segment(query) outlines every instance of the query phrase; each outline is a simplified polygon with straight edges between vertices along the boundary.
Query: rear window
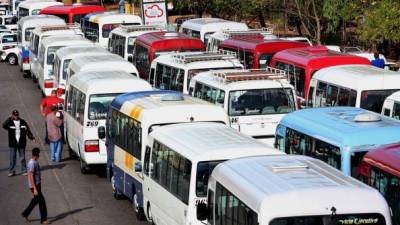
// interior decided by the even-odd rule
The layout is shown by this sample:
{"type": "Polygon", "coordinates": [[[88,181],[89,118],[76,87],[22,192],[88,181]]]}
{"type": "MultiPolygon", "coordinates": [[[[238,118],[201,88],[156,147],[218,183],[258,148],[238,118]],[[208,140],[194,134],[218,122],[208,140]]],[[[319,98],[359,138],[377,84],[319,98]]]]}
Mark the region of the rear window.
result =
{"type": "Polygon", "coordinates": [[[17,36],[15,35],[5,35],[4,37],[3,35],[2,42],[3,43],[12,43],[17,42],[17,36]]]}
{"type": "Polygon", "coordinates": [[[89,111],[88,115],[90,120],[97,120],[106,119],[109,105],[114,98],[119,95],[121,94],[117,93],[113,93],[111,94],[98,94],[92,95],[90,96],[89,107],[89,111]]]}

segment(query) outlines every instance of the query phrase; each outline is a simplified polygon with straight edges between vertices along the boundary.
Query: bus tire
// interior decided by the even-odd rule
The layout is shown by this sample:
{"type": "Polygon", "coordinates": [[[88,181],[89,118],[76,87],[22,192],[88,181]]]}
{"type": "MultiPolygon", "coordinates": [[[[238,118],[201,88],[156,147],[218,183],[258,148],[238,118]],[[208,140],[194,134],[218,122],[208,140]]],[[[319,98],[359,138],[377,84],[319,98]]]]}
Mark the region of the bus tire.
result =
{"type": "Polygon", "coordinates": [[[121,194],[116,187],[115,182],[115,177],[112,173],[111,178],[111,184],[113,192],[113,195],[114,199],[119,200],[120,200],[122,196],[121,195],[121,194]]]}
{"type": "Polygon", "coordinates": [[[147,205],[147,220],[151,225],[155,225],[152,215],[151,211],[150,202],[148,202],[147,205]]]}
{"type": "Polygon", "coordinates": [[[80,169],[81,173],[85,175],[86,174],[88,173],[88,169],[86,164],[83,160],[82,157],[79,157],[80,163],[80,169]]]}
{"type": "Polygon", "coordinates": [[[137,202],[137,194],[135,194],[133,198],[133,204],[135,211],[136,218],[140,221],[144,220],[145,219],[145,215],[142,206],[141,208],[137,202]]]}

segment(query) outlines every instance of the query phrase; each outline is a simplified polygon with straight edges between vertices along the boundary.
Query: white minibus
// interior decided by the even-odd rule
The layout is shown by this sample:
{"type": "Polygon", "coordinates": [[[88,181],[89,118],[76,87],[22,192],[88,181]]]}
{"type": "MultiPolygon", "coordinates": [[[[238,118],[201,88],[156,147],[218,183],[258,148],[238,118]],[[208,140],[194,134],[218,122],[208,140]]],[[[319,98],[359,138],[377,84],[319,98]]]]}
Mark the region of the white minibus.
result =
{"type": "Polygon", "coordinates": [[[0,25],[2,25],[6,27],[8,29],[14,32],[17,32],[18,25],[17,24],[18,20],[16,16],[10,15],[1,15],[0,18],[0,25]]]}
{"type": "Polygon", "coordinates": [[[55,76],[55,88],[57,88],[58,95],[60,98],[64,98],[64,96],[66,85],[67,73],[71,60],[75,58],[80,56],[101,55],[109,55],[109,52],[103,48],[96,46],[93,44],[89,44],[87,45],[64,47],[56,51],[56,54],[53,66],[53,72],[55,76]]]}
{"type": "Polygon", "coordinates": [[[197,220],[196,207],[199,203],[206,202],[207,193],[208,179],[214,169],[218,164],[231,159],[249,156],[282,155],[282,153],[275,149],[259,142],[246,135],[244,135],[223,124],[215,123],[190,123],[188,124],[179,124],[167,126],[157,129],[150,134],[144,160],[144,175],[143,190],[145,211],[148,220],[154,224],[177,225],[182,224],[203,225],[202,221],[197,220]]]}
{"type": "Polygon", "coordinates": [[[208,52],[184,52],[182,53],[175,53],[162,55],[154,59],[151,65],[149,80],[153,87],[158,89],[179,91],[187,94],[189,86],[190,80],[197,74],[201,72],[213,70],[236,69],[243,69],[243,65],[239,61],[234,53],[230,55],[228,54],[208,52]]]}
{"type": "Polygon", "coordinates": [[[110,105],[110,109],[107,122],[107,175],[110,180],[113,189],[114,197],[118,198],[121,194],[127,197],[134,203],[136,214],[139,219],[144,219],[143,200],[143,191],[142,187],[144,179],[142,172],[134,172],[140,170],[145,156],[146,146],[148,146],[148,135],[153,131],[163,126],[181,123],[211,122],[224,124],[224,126],[228,125],[229,121],[227,116],[223,109],[199,99],[194,98],[175,91],[152,90],[143,92],[134,92],[118,96],[114,100],[110,105]]]}
{"type": "Polygon", "coordinates": [[[234,225],[392,225],[391,214],[388,204],[379,192],[355,179],[344,175],[339,171],[319,160],[304,156],[286,156],[279,156],[249,157],[231,160],[220,164],[216,167],[209,178],[207,206],[203,203],[197,205],[198,219],[207,219],[207,225],[223,225],[227,224],[234,225]]]}
{"type": "Polygon", "coordinates": [[[151,32],[162,31],[161,27],[156,26],[142,25],[121,25],[111,31],[108,44],[108,50],[112,53],[116,54],[122,57],[129,62],[133,62],[133,52],[135,41],[137,36],[151,32]]]}
{"type": "Polygon", "coordinates": [[[381,114],[386,116],[391,117],[397,120],[400,120],[400,91],[398,91],[394,93],[386,98],[383,104],[383,106],[381,114]]]}
{"type": "Polygon", "coordinates": [[[196,19],[185,20],[180,27],[180,32],[188,35],[195,38],[201,39],[204,43],[205,46],[207,46],[208,40],[210,35],[218,31],[223,29],[227,30],[244,31],[248,30],[248,26],[244,23],[230,21],[218,18],[194,18],[196,19]]]}
{"type": "Polygon", "coordinates": [[[78,56],[71,60],[68,68],[67,79],[67,86],[68,84],[68,79],[75,74],[79,72],[86,71],[105,71],[122,70],[134,76],[138,76],[138,72],[136,68],[133,64],[128,62],[121,57],[117,55],[109,53],[109,54],[82,56],[78,56]]]}
{"type": "Polygon", "coordinates": [[[65,110],[64,124],[66,141],[71,151],[80,158],[80,167],[82,173],[86,173],[89,166],[95,164],[105,164],[107,161],[107,154],[104,139],[99,139],[98,132],[98,127],[105,126],[109,104],[118,95],[128,92],[151,90],[151,86],[145,81],[122,71],[114,70],[116,71],[83,72],[77,74],[69,80],[69,86],[66,95],[67,102],[65,110]]]}
{"type": "Polygon", "coordinates": [[[381,113],[383,103],[386,97],[399,90],[400,90],[400,78],[399,73],[392,71],[382,69],[368,65],[346,65],[342,66],[334,66],[319,70],[313,76],[310,82],[309,93],[309,99],[306,101],[309,107],[349,106],[360,107],[374,112],[381,113]]]}
{"type": "Polygon", "coordinates": [[[29,48],[31,35],[32,30],[39,26],[60,25],[66,25],[65,21],[58,17],[51,15],[38,15],[34,16],[29,16],[25,17],[18,21],[18,44],[20,49],[20,53],[18,56],[18,62],[21,68],[21,71],[30,73],[31,66],[30,61],[30,52],[29,48]]]}
{"type": "Polygon", "coordinates": [[[47,0],[45,1],[24,1],[19,4],[17,11],[17,16],[19,20],[22,18],[27,16],[38,15],[40,14],[40,10],[47,7],[52,6],[56,6],[65,5],[61,2],[59,2],[47,0]]]}
{"type": "Polygon", "coordinates": [[[38,54],[37,72],[34,76],[38,78],[38,84],[44,96],[50,96],[51,92],[55,87],[55,80],[53,70],[53,65],[55,56],[55,52],[62,47],[71,46],[87,45],[91,43],[90,41],[79,35],[69,35],[65,36],[53,36],[45,38],[41,43],[38,54]]]}
{"type": "Polygon", "coordinates": [[[284,71],[268,67],[260,70],[227,70],[204,72],[199,74],[192,78],[189,89],[189,94],[217,105],[223,107],[230,117],[231,127],[245,134],[249,135],[266,143],[273,144],[274,140],[276,127],[284,115],[297,109],[295,92],[293,86],[287,81],[287,77],[284,71]]]}
{"type": "Polygon", "coordinates": [[[110,32],[115,28],[121,25],[142,25],[142,19],[138,16],[130,14],[113,13],[107,12],[103,12],[101,13],[97,13],[89,17],[84,17],[89,21],[84,21],[82,30],[84,31],[85,37],[104,48],[107,48],[109,36],[110,32]]]}
{"type": "Polygon", "coordinates": [[[30,54],[29,58],[31,74],[33,75],[31,79],[35,82],[37,81],[37,77],[34,75],[38,74],[37,68],[38,66],[38,56],[39,48],[43,39],[52,36],[56,36],[75,35],[79,35],[83,36],[82,32],[76,27],[68,25],[51,25],[49,26],[39,26],[34,29],[31,33],[31,41],[29,46],[30,54]]]}

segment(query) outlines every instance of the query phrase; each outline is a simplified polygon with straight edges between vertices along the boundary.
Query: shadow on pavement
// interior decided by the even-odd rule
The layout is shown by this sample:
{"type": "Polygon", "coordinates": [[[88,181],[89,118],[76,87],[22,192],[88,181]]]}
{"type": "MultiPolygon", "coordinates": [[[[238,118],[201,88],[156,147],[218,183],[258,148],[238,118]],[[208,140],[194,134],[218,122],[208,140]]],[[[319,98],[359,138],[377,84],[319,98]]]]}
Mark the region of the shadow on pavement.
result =
{"type": "MultiPolygon", "coordinates": [[[[48,220],[53,223],[53,222],[66,218],[66,217],[80,212],[85,210],[93,208],[93,206],[88,206],[90,207],[86,207],[78,209],[71,210],[57,215],[53,217],[48,217],[48,220]]],[[[40,221],[40,219],[39,219],[33,219],[29,222],[40,221]]]]}
{"type": "Polygon", "coordinates": [[[41,171],[49,170],[54,169],[61,169],[67,165],[62,163],[61,163],[57,163],[59,164],[47,165],[41,167],[41,171]]]}

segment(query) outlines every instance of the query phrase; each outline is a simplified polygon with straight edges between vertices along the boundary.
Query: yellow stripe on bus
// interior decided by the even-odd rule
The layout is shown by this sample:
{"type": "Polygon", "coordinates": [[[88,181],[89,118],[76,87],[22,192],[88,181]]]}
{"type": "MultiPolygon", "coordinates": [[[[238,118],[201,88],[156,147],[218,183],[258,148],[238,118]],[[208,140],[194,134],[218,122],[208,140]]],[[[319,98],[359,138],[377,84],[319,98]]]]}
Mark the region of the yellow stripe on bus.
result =
{"type": "Polygon", "coordinates": [[[139,106],[135,106],[131,112],[130,115],[131,117],[137,120],[139,120],[139,118],[143,109],[143,108],[139,106]]]}
{"type": "Polygon", "coordinates": [[[125,167],[129,169],[129,170],[133,170],[134,161],[134,157],[130,154],[126,152],[125,153],[125,167]]]}

